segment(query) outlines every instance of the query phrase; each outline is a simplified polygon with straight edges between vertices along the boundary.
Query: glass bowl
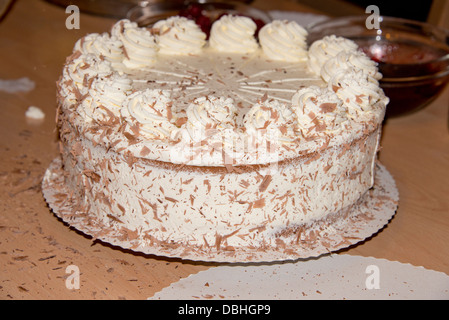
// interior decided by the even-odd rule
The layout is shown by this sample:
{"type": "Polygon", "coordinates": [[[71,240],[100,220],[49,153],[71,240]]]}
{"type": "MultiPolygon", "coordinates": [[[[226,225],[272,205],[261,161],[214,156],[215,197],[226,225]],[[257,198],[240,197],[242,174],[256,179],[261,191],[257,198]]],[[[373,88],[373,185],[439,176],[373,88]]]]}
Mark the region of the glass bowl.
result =
{"type": "Polygon", "coordinates": [[[127,18],[132,21],[136,22],[140,27],[149,27],[158,21],[173,16],[180,15],[196,21],[196,22],[208,36],[210,30],[211,24],[225,14],[231,14],[247,16],[253,19],[257,25],[259,30],[265,24],[273,20],[268,13],[264,11],[251,6],[244,1],[196,0],[189,1],[165,1],[161,2],[143,1],[137,6],[128,11],[127,18]]]}
{"type": "Polygon", "coordinates": [[[397,116],[415,112],[423,108],[433,101],[445,88],[449,79],[449,31],[426,23],[406,19],[383,16],[379,17],[379,29],[369,29],[366,22],[368,15],[333,18],[309,26],[309,42],[311,43],[327,35],[335,35],[345,37],[355,41],[364,52],[378,63],[379,70],[384,75],[379,84],[390,99],[387,109],[387,116],[397,116]]]}

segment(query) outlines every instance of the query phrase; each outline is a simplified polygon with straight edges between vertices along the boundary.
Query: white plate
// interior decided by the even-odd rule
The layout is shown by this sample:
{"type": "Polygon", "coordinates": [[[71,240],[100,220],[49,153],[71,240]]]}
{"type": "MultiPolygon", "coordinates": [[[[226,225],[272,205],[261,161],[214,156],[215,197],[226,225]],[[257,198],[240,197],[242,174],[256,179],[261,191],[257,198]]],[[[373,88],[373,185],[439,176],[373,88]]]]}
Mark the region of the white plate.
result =
{"type": "Polygon", "coordinates": [[[177,282],[155,294],[150,300],[177,299],[187,300],[198,299],[266,300],[300,300],[309,299],[332,300],[358,300],[391,299],[400,300],[404,299],[433,300],[449,299],[449,276],[443,273],[388,260],[357,256],[332,254],[315,259],[309,259],[292,263],[251,266],[224,266],[214,267],[190,276],[177,282]]]}

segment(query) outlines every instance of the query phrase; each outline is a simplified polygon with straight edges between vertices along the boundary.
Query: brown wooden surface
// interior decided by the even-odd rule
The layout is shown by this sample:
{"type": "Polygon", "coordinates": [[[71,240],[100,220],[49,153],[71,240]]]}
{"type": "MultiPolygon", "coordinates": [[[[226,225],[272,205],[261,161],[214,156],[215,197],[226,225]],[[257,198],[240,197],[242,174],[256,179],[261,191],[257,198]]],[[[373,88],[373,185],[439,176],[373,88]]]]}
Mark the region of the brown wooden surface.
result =
{"type": "MultiPolygon", "coordinates": [[[[49,164],[58,153],[54,119],[55,113],[55,82],[59,76],[66,56],[69,55],[76,40],[86,33],[108,31],[114,20],[81,14],[81,30],[66,30],[65,21],[68,16],[63,9],[39,0],[18,0],[0,25],[0,79],[13,79],[27,77],[36,82],[36,88],[28,93],[9,94],[0,90],[0,299],[145,299],[179,279],[214,266],[214,264],[193,263],[136,254],[93,241],[65,225],[52,214],[44,201],[40,187],[42,177],[49,164]],[[69,265],[76,265],[81,273],[81,286],[79,290],[68,290],[65,285],[66,269],[69,265]],[[25,111],[31,104],[41,108],[47,116],[42,123],[30,123],[25,117],[25,111]]],[[[388,259],[449,273],[449,135],[447,126],[449,93],[445,93],[426,109],[415,114],[387,121],[384,131],[380,159],[396,179],[400,194],[399,210],[389,225],[375,236],[361,244],[342,251],[343,253],[388,259]]],[[[297,10],[308,10],[290,1],[273,1],[271,6],[257,0],[264,9],[297,10]]]]}

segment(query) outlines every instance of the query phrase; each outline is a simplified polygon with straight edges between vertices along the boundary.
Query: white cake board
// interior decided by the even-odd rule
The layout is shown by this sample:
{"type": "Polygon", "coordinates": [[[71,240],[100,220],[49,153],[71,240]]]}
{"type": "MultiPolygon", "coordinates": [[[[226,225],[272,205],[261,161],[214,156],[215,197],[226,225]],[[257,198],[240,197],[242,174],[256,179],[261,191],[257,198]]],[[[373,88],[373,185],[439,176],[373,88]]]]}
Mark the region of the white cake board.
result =
{"type": "Polygon", "coordinates": [[[148,300],[200,300],[204,299],[221,300],[305,300],[309,299],[330,300],[401,300],[405,299],[426,300],[449,300],[449,276],[444,273],[388,260],[342,254],[330,254],[316,259],[310,259],[288,263],[265,265],[238,265],[213,267],[178,281],[156,293],[148,300]]]}
{"type": "Polygon", "coordinates": [[[158,244],[148,245],[137,239],[130,240],[119,231],[106,226],[96,219],[94,215],[84,212],[78,212],[73,208],[80,208],[77,204],[78,199],[70,197],[71,193],[64,182],[64,174],[61,161],[58,157],[51,164],[44,175],[42,186],[44,196],[53,213],[70,226],[93,238],[115,246],[146,254],[188,260],[210,262],[243,263],[249,262],[254,263],[293,260],[315,257],[342,249],[360,242],[373,235],[386,226],[396,213],[399,197],[395,182],[385,167],[378,163],[376,165],[375,185],[366,194],[359,205],[352,209],[347,218],[329,227],[319,230],[312,239],[302,240],[295,234],[282,239],[283,245],[264,246],[259,248],[235,247],[235,251],[228,251],[211,248],[203,248],[188,246],[181,244],[158,244]]]}

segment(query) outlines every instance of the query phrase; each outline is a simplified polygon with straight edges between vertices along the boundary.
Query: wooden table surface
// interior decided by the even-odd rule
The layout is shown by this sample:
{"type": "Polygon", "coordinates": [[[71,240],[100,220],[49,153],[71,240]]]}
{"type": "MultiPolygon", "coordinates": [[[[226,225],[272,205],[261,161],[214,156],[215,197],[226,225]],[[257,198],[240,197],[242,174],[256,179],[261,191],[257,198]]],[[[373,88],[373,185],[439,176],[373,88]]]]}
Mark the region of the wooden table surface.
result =
{"type": "MultiPolygon", "coordinates": [[[[95,241],[68,227],[52,214],[43,198],[40,185],[45,170],[58,153],[54,116],[56,109],[55,83],[60,74],[66,56],[70,54],[76,40],[88,32],[107,32],[115,20],[85,14],[81,14],[80,29],[69,30],[64,26],[68,16],[64,9],[39,0],[27,1],[21,0],[16,2],[7,16],[0,23],[0,79],[15,79],[27,77],[36,83],[36,88],[25,93],[0,93],[0,299],[144,299],[184,277],[215,266],[215,264],[185,262],[181,260],[142,255],[123,250],[95,241]],[[36,123],[26,120],[25,111],[32,105],[39,107],[47,114],[43,122],[36,123]],[[73,273],[67,267],[76,265],[80,272],[80,289],[70,290],[66,286],[66,278],[73,273]]],[[[449,143],[448,120],[449,90],[425,109],[415,114],[387,120],[384,129],[380,159],[394,177],[400,193],[400,204],[396,215],[386,228],[368,240],[338,253],[388,259],[449,273],[449,143]]],[[[310,11],[305,7],[283,0],[269,5],[262,1],[255,2],[265,9],[310,11]]]]}

